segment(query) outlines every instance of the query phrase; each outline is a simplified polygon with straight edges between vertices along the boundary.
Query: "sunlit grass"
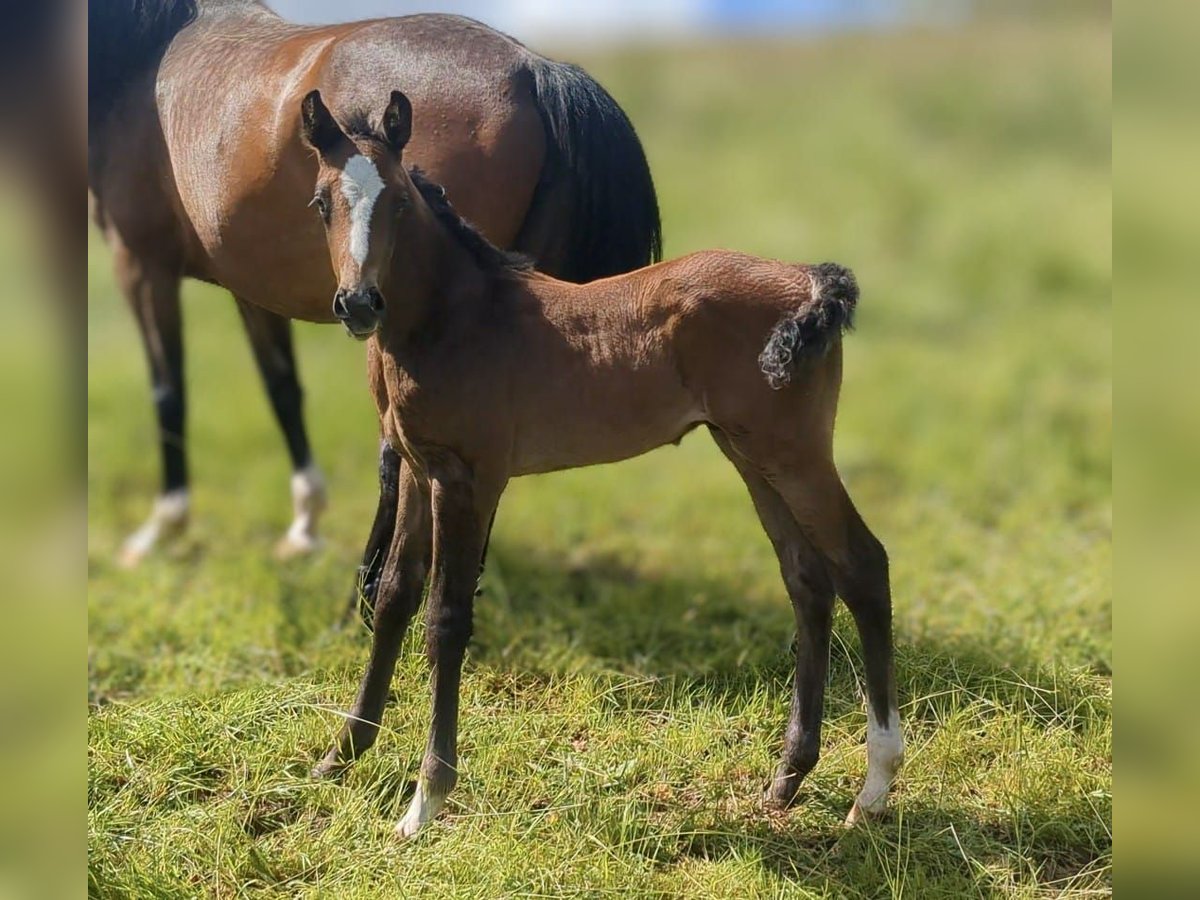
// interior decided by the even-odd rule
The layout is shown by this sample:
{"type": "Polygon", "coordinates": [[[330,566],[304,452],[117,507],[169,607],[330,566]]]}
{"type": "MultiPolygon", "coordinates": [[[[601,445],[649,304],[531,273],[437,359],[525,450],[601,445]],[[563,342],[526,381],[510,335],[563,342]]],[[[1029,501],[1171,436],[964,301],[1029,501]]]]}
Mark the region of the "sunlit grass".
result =
{"type": "Polygon", "coordinates": [[[419,626],[409,639],[379,744],[340,784],[314,784],[304,774],[336,730],[366,656],[363,634],[332,629],[373,510],[375,431],[361,347],[328,328],[298,328],[311,426],[333,493],[326,552],[311,562],[281,566],[269,554],[288,517],[287,464],[231,303],[220,292],[191,284],[186,292],[195,528],[181,547],[129,574],[112,565],[115,547],[146,511],[158,476],[147,387],[135,333],[97,245],[92,258],[89,402],[89,888],[99,896],[388,896],[1088,896],[1111,891],[1111,376],[1108,32],[1088,25],[836,39],[827,43],[641,50],[581,59],[627,107],[647,146],[661,194],[669,255],[711,245],[854,266],[864,287],[859,330],[850,337],[836,452],[851,494],[891,552],[907,761],[888,820],[855,833],[840,827],[865,770],[860,654],[849,616],[837,618],[822,759],[789,815],[767,814],[757,799],[779,749],[787,704],[791,615],[773,559],[737,477],[702,432],[631,463],[515,482],[502,505],[462,693],[462,778],[446,815],[412,846],[392,839],[424,742],[430,712],[419,626]]]}

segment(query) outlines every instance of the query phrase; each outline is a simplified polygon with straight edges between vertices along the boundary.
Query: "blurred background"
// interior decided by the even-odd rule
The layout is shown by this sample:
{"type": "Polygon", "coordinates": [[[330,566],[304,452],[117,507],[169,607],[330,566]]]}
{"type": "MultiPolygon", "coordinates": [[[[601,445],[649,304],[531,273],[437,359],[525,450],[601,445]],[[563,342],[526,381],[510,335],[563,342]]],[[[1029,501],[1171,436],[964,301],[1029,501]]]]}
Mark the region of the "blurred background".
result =
{"type": "MultiPolygon", "coordinates": [[[[508,32],[542,53],[580,63],[612,93],[639,130],[659,192],[667,256],[720,246],[796,261],[836,260],[854,268],[863,287],[858,328],[848,339],[836,458],[859,508],[891,552],[902,699],[911,733],[906,795],[914,821],[891,827],[871,854],[899,854],[918,895],[1100,893],[1111,890],[1112,452],[1112,26],[1108,3],[667,0],[661,3],[439,2],[272,0],[269,5],[293,21],[325,22],[417,11],[461,12],[508,32]]],[[[194,523],[186,539],[130,573],[113,564],[118,546],[147,513],[159,469],[146,367],[132,319],[114,285],[104,241],[89,227],[86,275],[88,684],[90,769],[116,771],[128,741],[160,742],[144,711],[171,719],[214,697],[253,698],[269,683],[275,699],[345,704],[364,654],[360,636],[331,631],[375,505],[375,417],[365,383],[364,351],[335,328],[297,324],[298,352],[316,455],[331,483],[325,549],[316,559],[282,565],[270,553],[289,516],[287,458],[229,296],[199,283],[184,286],[194,523]]],[[[629,463],[514,482],[500,510],[472,652],[472,691],[486,699],[494,673],[540,673],[549,697],[574,685],[638,679],[671,686],[686,702],[665,702],[664,743],[698,726],[684,710],[708,708],[724,728],[761,683],[773,686],[749,750],[764,776],[784,713],[790,616],[772,555],[739,481],[704,433],[629,463]]],[[[47,397],[67,397],[82,343],[62,338],[63,262],[39,237],[37,187],[19,160],[5,167],[0,249],[5,281],[0,317],[0,410],[19,439],[1,441],[10,583],[28,596],[66,596],[80,528],[60,487],[82,433],[47,397]],[[21,297],[59,296],[32,313],[21,297]]],[[[238,861],[178,836],[177,808],[121,792],[95,773],[89,791],[89,870],[128,890],[181,877],[189,854],[237,877],[238,861]]],[[[771,859],[752,873],[764,893],[799,885],[843,896],[887,892],[876,871],[843,871],[805,840],[777,841],[776,837],[700,849],[677,837],[679,858],[648,882],[666,891],[697,883],[714,892],[747,855],[771,859]]],[[[856,772],[857,695],[858,643],[848,618],[838,615],[829,728],[850,750],[827,765],[825,789],[856,772]]],[[[395,724],[411,745],[424,700],[422,671],[414,662],[397,679],[415,718],[395,724]]],[[[331,727],[329,715],[311,711],[282,742],[319,744],[331,727]]],[[[637,754],[635,719],[612,722],[613,754],[637,754]]],[[[262,752],[261,766],[283,768],[295,746],[262,752]]],[[[757,834],[742,818],[690,826],[757,834]]],[[[200,721],[189,740],[220,743],[217,725],[200,721]]],[[[623,806],[573,823],[584,833],[623,806]]],[[[297,834],[310,856],[337,851],[297,834]]],[[[279,836],[274,859],[300,852],[279,836]]],[[[821,829],[810,808],[796,826],[821,829]]],[[[714,786],[741,776],[714,770],[714,786]]]]}

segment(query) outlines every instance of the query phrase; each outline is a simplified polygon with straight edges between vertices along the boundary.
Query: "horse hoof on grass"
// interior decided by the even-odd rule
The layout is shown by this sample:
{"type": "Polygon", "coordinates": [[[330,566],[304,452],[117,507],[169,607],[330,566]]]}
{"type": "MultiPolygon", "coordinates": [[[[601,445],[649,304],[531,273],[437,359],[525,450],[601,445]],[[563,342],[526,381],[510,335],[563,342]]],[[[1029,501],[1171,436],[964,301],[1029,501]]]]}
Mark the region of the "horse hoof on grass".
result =
{"type": "Polygon", "coordinates": [[[785,765],[781,765],[764,791],[763,796],[764,805],[770,809],[785,810],[791,807],[795,801],[803,777],[785,765]]]}
{"type": "Polygon", "coordinates": [[[444,804],[446,798],[428,792],[423,782],[418,781],[416,792],[405,815],[396,826],[395,833],[398,839],[407,841],[415,837],[437,816],[444,804]]]}
{"type": "Polygon", "coordinates": [[[150,516],[138,529],[125,540],[117,554],[117,563],[122,569],[134,569],[155,550],[180,538],[186,530],[189,514],[189,497],[186,489],[179,489],[159,496],[156,500],[150,516]]]}
{"type": "Polygon", "coordinates": [[[281,561],[286,561],[314,554],[323,547],[323,541],[315,536],[301,533],[295,534],[289,531],[275,546],[275,557],[281,561]]]}
{"type": "Polygon", "coordinates": [[[348,764],[337,759],[328,756],[310,770],[310,777],[317,780],[329,780],[335,778],[343,772],[348,764]]]}
{"type": "Polygon", "coordinates": [[[867,806],[856,800],[846,818],[844,822],[844,827],[851,828],[880,819],[886,811],[886,804],[867,806]]]}

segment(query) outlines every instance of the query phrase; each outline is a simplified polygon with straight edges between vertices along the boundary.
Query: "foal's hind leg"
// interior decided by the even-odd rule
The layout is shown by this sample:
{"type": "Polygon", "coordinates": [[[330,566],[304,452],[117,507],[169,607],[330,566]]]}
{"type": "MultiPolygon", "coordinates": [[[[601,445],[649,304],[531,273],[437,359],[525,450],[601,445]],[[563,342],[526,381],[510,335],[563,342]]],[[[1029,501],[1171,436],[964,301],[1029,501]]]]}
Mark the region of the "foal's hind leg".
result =
{"type": "Polygon", "coordinates": [[[235,297],[262,379],[277,421],[284,435],[292,465],[291,488],[293,507],[293,519],[286,533],[277,546],[277,554],[284,558],[310,553],[319,546],[318,521],[327,504],[325,481],[313,459],[303,417],[303,393],[299,380],[293,345],[291,324],[289,320],[235,297]]]}
{"type": "Polygon", "coordinates": [[[835,588],[853,614],[862,644],[867,685],[867,744],[868,766],[866,781],[847,819],[847,825],[884,811],[889,787],[903,760],[903,739],[900,726],[894,671],[892,637],[892,607],[886,550],[861,519],[831,462],[776,478],[772,484],[782,494],[800,524],[826,560],[835,588]]]}
{"type": "Polygon", "coordinates": [[[381,579],[374,617],[371,655],[356,698],[336,744],[312,773],[317,777],[334,774],[354,760],[373,744],[377,736],[400,646],[412,617],[419,605],[429,563],[432,521],[427,487],[413,476],[411,468],[406,467],[399,488],[396,522],[381,579]]]}
{"type": "Polygon", "coordinates": [[[796,618],[795,663],[792,697],[782,759],[765,796],[767,802],[785,809],[793,802],[800,784],[818,761],[834,597],[834,590],[823,561],[799,527],[786,503],[749,461],[740,456],[721,432],[711,429],[717,444],[738,469],[748,489],[762,525],[772,541],[796,618]]]}
{"type": "Polygon", "coordinates": [[[372,625],[380,579],[392,541],[396,523],[401,471],[404,464],[400,454],[384,439],[380,446],[379,469],[379,484],[380,494],[376,513],[361,562],[358,568],[344,617],[349,619],[357,612],[370,630],[372,625]]]}

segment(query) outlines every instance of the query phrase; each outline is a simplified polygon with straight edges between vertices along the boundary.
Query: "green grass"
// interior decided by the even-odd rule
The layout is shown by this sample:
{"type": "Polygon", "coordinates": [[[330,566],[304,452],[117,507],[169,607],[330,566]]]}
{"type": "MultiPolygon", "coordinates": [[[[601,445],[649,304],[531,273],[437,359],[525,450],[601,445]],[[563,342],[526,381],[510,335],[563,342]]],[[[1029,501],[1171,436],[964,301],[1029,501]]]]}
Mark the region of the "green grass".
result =
{"type": "Polygon", "coordinates": [[[89,335],[89,889],[94,896],[541,896],[836,897],[1089,896],[1111,892],[1111,582],[1110,59],[1108,27],[1064,24],[841,38],[820,43],[658,48],[583,57],[639,124],[660,188],[669,255],[719,245],[798,260],[836,259],[854,267],[864,288],[859,329],[849,340],[836,454],[851,493],[891,553],[907,761],[887,820],[849,833],[840,825],[866,770],[860,651],[847,614],[837,618],[822,758],[788,815],[764,812],[758,797],[780,747],[788,697],[791,615],[771,552],[737,477],[703,433],[629,463],[514,482],[502,505],[463,687],[460,784],[446,814],[414,844],[393,841],[424,742],[430,712],[419,628],[409,638],[379,744],[339,784],[313,783],[304,774],[335,733],[366,657],[364,634],[332,629],[373,510],[375,433],[362,350],[332,328],[298,327],[312,433],[334,494],[323,555],[284,566],[269,555],[288,518],[287,465],[231,304],[216,289],[187,288],[195,527],[181,547],[129,574],[112,565],[115,548],[146,512],[158,477],[144,364],[101,246],[93,243],[89,335]]]}

